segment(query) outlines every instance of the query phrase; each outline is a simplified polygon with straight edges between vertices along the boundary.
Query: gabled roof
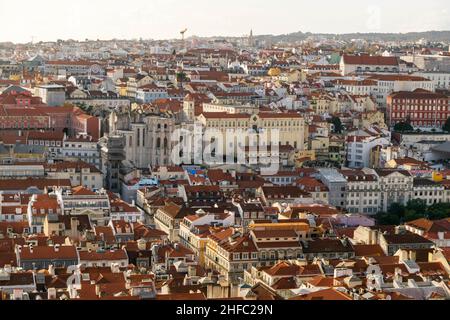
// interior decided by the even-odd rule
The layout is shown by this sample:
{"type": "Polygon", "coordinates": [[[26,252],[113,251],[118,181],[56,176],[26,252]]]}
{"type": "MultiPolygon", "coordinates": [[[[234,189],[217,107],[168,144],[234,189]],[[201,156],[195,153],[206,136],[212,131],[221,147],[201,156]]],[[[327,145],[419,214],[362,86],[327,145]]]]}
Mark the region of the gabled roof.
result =
{"type": "Polygon", "coordinates": [[[20,256],[21,261],[26,260],[41,260],[45,259],[54,260],[68,260],[66,259],[74,260],[78,260],[78,256],[77,251],[75,246],[61,246],[57,247],[47,246],[38,246],[31,248],[27,246],[24,246],[19,253],[19,258],[20,256]]]}
{"type": "Polygon", "coordinates": [[[327,289],[319,291],[308,293],[310,294],[303,295],[289,299],[290,300],[325,300],[329,301],[346,300],[354,300],[349,295],[339,291],[333,288],[329,288],[331,289],[327,289]]]}
{"type": "Polygon", "coordinates": [[[353,247],[355,252],[355,256],[360,257],[368,257],[381,256],[385,256],[385,254],[383,250],[380,246],[381,245],[375,244],[377,245],[353,245],[353,247]]]}
{"type": "Polygon", "coordinates": [[[248,292],[248,296],[252,296],[257,298],[255,299],[261,301],[284,300],[279,294],[277,294],[275,290],[260,282],[259,283],[252,287],[249,293],[248,292]]]}
{"type": "Polygon", "coordinates": [[[163,208],[160,208],[160,210],[173,219],[182,219],[185,217],[194,213],[194,210],[191,210],[187,208],[183,205],[178,205],[174,203],[171,202],[166,204],[163,208]]]}
{"type": "Polygon", "coordinates": [[[383,235],[384,238],[388,244],[419,244],[417,243],[424,244],[428,244],[432,245],[434,243],[433,242],[419,235],[411,233],[408,233],[404,234],[393,234],[383,235]]]}
{"type": "Polygon", "coordinates": [[[388,66],[398,66],[399,64],[399,59],[396,57],[373,56],[365,55],[359,55],[361,56],[353,55],[344,55],[343,60],[345,64],[354,65],[365,65],[388,66]]]}

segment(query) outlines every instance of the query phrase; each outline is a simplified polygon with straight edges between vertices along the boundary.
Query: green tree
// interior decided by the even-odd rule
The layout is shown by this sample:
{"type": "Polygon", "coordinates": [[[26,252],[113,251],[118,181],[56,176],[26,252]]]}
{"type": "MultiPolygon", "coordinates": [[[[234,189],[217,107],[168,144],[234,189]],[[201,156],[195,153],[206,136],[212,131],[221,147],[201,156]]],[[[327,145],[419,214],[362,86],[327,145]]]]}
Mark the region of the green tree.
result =
{"type": "Polygon", "coordinates": [[[389,208],[387,212],[381,212],[377,214],[376,219],[379,225],[397,225],[401,224],[404,219],[406,212],[406,207],[403,205],[399,203],[393,203],[389,208]]]}
{"type": "Polygon", "coordinates": [[[187,73],[185,73],[181,71],[182,72],[178,72],[176,75],[177,82],[179,83],[181,89],[182,87],[183,89],[183,83],[187,81],[188,79],[187,75],[185,74],[187,73]]]}
{"type": "Polygon", "coordinates": [[[427,204],[425,200],[421,199],[413,199],[408,202],[406,207],[407,211],[412,211],[423,214],[426,212],[427,208],[427,204]]]}
{"type": "Polygon", "coordinates": [[[402,132],[413,131],[414,129],[409,123],[405,122],[399,122],[401,123],[397,123],[394,127],[394,130],[397,132],[402,132]]]}
{"type": "Polygon", "coordinates": [[[405,215],[406,211],[406,207],[402,204],[398,203],[394,203],[389,207],[388,212],[388,214],[391,214],[401,216],[401,217],[405,215]]]}
{"type": "Polygon", "coordinates": [[[450,132],[450,118],[448,118],[444,126],[443,127],[443,131],[448,132],[450,132]]]}
{"type": "Polygon", "coordinates": [[[450,203],[436,203],[438,204],[434,204],[427,209],[427,217],[432,220],[439,220],[444,219],[450,217],[450,203]]]}
{"type": "Polygon", "coordinates": [[[330,124],[331,122],[334,126],[334,132],[337,133],[342,133],[342,132],[344,129],[340,118],[335,116],[331,118],[330,124]]]}
{"type": "Polygon", "coordinates": [[[395,214],[391,214],[386,212],[379,212],[376,216],[376,218],[378,225],[396,225],[400,224],[400,218],[399,216],[395,214]]]}
{"type": "Polygon", "coordinates": [[[438,203],[428,206],[424,200],[420,199],[415,199],[408,202],[407,206],[397,203],[392,204],[388,211],[389,212],[380,212],[376,215],[376,219],[379,225],[398,225],[407,222],[423,218],[431,220],[442,220],[450,217],[450,203],[438,203]]]}

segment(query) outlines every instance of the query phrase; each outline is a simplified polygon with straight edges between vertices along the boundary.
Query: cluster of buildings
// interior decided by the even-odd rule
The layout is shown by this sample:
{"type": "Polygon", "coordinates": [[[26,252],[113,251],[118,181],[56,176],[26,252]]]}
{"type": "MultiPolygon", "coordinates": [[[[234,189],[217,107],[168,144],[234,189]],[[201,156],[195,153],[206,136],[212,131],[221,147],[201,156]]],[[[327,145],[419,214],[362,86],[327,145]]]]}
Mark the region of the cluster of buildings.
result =
{"type": "Polygon", "coordinates": [[[434,221],[424,218],[390,226],[380,225],[376,215],[398,204],[406,206],[413,200],[422,200],[426,206],[450,204],[450,134],[444,128],[450,116],[450,56],[447,43],[376,43],[376,53],[371,43],[358,45],[314,38],[298,43],[268,44],[251,37],[247,39],[189,39],[181,41],[65,41],[0,47],[0,300],[196,300],[215,299],[262,300],[448,300],[450,296],[450,218],[434,221]],[[199,145],[190,142],[189,134],[205,135],[215,132],[199,145]],[[206,161],[202,148],[210,147],[212,161],[206,161]],[[399,130],[400,125],[411,126],[413,130],[399,130]],[[275,170],[267,171],[267,165],[275,165],[275,170]],[[277,140],[263,140],[275,134],[277,140]]]}

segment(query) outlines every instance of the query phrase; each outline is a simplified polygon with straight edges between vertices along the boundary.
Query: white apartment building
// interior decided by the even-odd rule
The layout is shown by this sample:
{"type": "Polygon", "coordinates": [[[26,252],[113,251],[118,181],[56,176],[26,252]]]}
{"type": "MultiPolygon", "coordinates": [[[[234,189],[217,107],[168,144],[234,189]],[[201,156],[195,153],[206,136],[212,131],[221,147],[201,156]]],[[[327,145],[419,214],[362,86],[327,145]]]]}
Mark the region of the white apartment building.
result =
{"type": "Polygon", "coordinates": [[[130,204],[126,202],[119,199],[115,199],[110,202],[111,210],[110,216],[112,221],[124,221],[128,223],[134,223],[142,221],[144,212],[139,208],[135,205],[134,201],[130,204]]]}
{"type": "Polygon", "coordinates": [[[53,85],[49,84],[51,85],[41,85],[36,87],[35,89],[35,93],[38,97],[42,98],[42,102],[50,106],[63,106],[66,100],[66,98],[65,87],[60,85],[53,85]]]}
{"type": "Polygon", "coordinates": [[[386,106],[388,95],[394,92],[404,91],[411,92],[417,89],[422,89],[434,92],[436,88],[434,82],[427,78],[417,75],[416,76],[392,74],[372,74],[374,75],[363,76],[359,76],[355,79],[340,79],[335,81],[336,86],[354,95],[370,95],[374,98],[379,106],[386,106]]]}
{"type": "Polygon", "coordinates": [[[383,211],[387,211],[390,206],[394,203],[399,203],[405,205],[412,199],[414,194],[413,189],[413,185],[414,177],[407,171],[399,170],[377,169],[376,172],[379,178],[380,187],[381,191],[381,204],[380,209],[383,211]]]}
{"type": "Polygon", "coordinates": [[[80,186],[92,190],[99,190],[103,188],[103,173],[95,167],[82,161],[72,162],[66,161],[64,162],[60,162],[53,164],[46,165],[46,172],[47,176],[53,179],[68,179],[71,181],[71,185],[75,187],[80,186]]]}
{"type": "Polygon", "coordinates": [[[444,202],[445,198],[445,189],[444,185],[435,182],[429,179],[415,178],[413,182],[413,198],[418,199],[424,200],[428,206],[438,203],[444,202]]]}
{"type": "Polygon", "coordinates": [[[429,79],[433,84],[435,88],[442,89],[448,89],[450,86],[450,72],[428,71],[421,71],[414,74],[417,76],[423,77],[429,79]]]}
{"type": "Polygon", "coordinates": [[[400,60],[396,57],[373,56],[365,55],[343,55],[341,59],[340,66],[340,70],[342,75],[346,75],[354,73],[389,73],[398,73],[406,68],[406,62],[402,64],[400,60]]]}
{"type": "Polygon", "coordinates": [[[381,201],[381,196],[379,179],[374,170],[368,169],[361,170],[341,170],[341,174],[347,179],[346,196],[346,208],[349,213],[358,214],[358,213],[367,214],[375,214],[379,212],[381,201]]]}
{"type": "Polygon", "coordinates": [[[101,226],[106,226],[110,220],[110,211],[111,213],[110,199],[104,190],[96,193],[80,188],[79,188],[73,192],[65,192],[60,189],[56,191],[56,194],[58,201],[61,205],[63,214],[78,215],[88,215],[91,222],[96,225],[101,226]]]}
{"type": "Polygon", "coordinates": [[[390,134],[384,131],[359,130],[348,134],[346,143],[347,153],[347,160],[349,168],[356,168],[373,167],[377,160],[373,157],[376,157],[376,148],[383,148],[390,145],[390,134]]]}
{"type": "Polygon", "coordinates": [[[396,75],[378,74],[369,77],[368,80],[374,80],[377,84],[374,89],[374,91],[370,94],[375,97],[377,102],[381,106],[385,106],[387,102],[387,96],[393,92],[399,92],[404,91],[411,92],[417,89],[421,89],[433,92],[435,91],[435,86],[433,82],[428,79],[424,77],[405,75],[396,75]]]}
{"type": "Polygon", "coordinates": [[[95,142],[91,137],[87,136],[78,136],[76,137],[68,137],[63,141],[62,154],[63,158],[70,160],[74,159],[82,161],[95,166],[96,168],[101,169],[101,162],[100,151],[96,140],[95,142]]]}
{"type": "Polygon", "coordinates": [[[142,103],[147,104],[159,99],[167,99],[169,96],[166,88],[159,87],[153,84],[150,84],[137,89],[136,94],[136,98],[138,102],[142,103]]]}

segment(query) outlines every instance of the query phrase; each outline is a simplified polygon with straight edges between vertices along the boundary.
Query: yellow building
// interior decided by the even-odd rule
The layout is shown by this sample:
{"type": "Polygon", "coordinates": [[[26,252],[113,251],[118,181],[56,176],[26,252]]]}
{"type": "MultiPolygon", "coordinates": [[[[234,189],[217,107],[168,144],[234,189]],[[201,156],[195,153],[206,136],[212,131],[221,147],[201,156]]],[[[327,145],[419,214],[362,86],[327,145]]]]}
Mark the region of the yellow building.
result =
{"type": "Polygon", "coordinates": [[[310,227],[308,223],[302,222],[292,221],[294,222],[288,221],[290,222],[268,223],[253,223],[249,225],[249,230],[264,230],[269,231],[290,230],[295,231],[301,239],[310,239],[310,227]]]}
{"type": "Polygon", "coordinates": [[[325,114],[325,113],[329,114],[331,107],[330,109],[331,100],[327,99],[329,98],[319,97],[321,98],[314,98],[311,102],[311,106],[314,111],[315,114],[325,114]]]}
{"type": "Polygon", "coordinates": [[[369,112],[361,113],[359,117],[354,119],[353,118],[353,123],[354,127],[364,129],[370,128],[376,125],[381,128],[383,129],[387,129],[387,126],[385,122],[385,114],[379,111],[375,111],[373,112],[369,112]]]}
{"type": "Polygon", "coordinates": [[[3,152],[0,153],[0,160],[4,162],[12,161],[15,162],[44,162],[47,156],[48,148],[41,146],[37,146],[17,145],[13,147],[4,147],[3,144],[0,144],[0,148],[3,152]]]}
{"type": "Polygon", "coordinates": [[[281,75],[281,70],[278,68],[272,68],[268,71],[268,75],[271,77],[277,77],[281,75]]]}
{"type": "MultiPolygon", "coordinates": [[[[180,225],[180,242],[185,246],[190,249],[195,253],[198,258],[198,261],[201,266],[206,266],[205,262],[206,244],[207,246],[209,236],[213,234],[218,233],[224,230],[223,228],[217,228],[205,225],[203,226],[198,226],[191,230],[183,221],[180,225]]],[[[189,217],[184,218],[189,220],[189,217]]]]}
{"type": "Polygon", "coordinates": [[[316,137],[311,139],[310,140],[310,151],[314,151],[316,158],[319,158],[324,157],[328,158],[330,143],[330,138],[328,137],[316,137]]]}
{"type": "Polygon", "coordinates": [[[18,81],[22,80],[22,76],[19,74],[13,74],[15,75],[10,75],[9,80],[14,81],[18,81]]]}
{"type": "Polygon", "coordinates": [[[329,151],[329,160],[332,161],[339,163],[342,163],[345,158],[346,153],[345,150],[345,142],[344,138],[337,136],[331,136],[330,138],[329,151]]]}
{"type": "Polygon", "coordinates": [[[232,228],[229,228],[208,237],[208,242],[206,246],[206,251],[205,260],[206,268],[216,271],[225,277],[227,282],[234,284],[240,284],[240,278],[243,278],[244,270],[248,270],[253,266],[258,266],[258,250],[249,234],[243,235],[234,232],[232,228]]]}
{"type": "Polygon", "coordinates": [[[444,179],[444,177],[442,173],[434,171],[432,175],[432,177],[433,181],[438,182],[442,182],[444,179]]]}
{"type": "MultiPolygon", "coordinates": [[[[267,134],[270,144],[270,137],[274,136],[274,132],[278,130],[279,136],[279,145],[289,145],[293,147],[297,150],[304,150],[305,124],[304,119],[301,115],[292,112],[288,113],[261,112],[254,115],[244,114],[210,113],[203,113],[198,117],[198,121],[207,129],[218,130],[225,138],[223,142],[224,152],[231,141],[226,141],[226,133],[230,130],[236,132],[240,130],[246,131],[252,128],[255,133],[259,132],[262,135],[267,134]]],[[[248,139],[246,139],[246,146],[250,145],[248,139]]]]}
{"type": "Polygon", "coordinates": [[[294,157],[295,167],[300,168],[302,168],[304,163],[308,161],[315,161],[316,159],[316,155],[314,150],[304,150],[296,153],[294,157]]]}
{"type": "Polygon", "coordinates": [[[125,86],[120,86],[118,87],[119,91],[119,96],[124,97],[128,96],[127,95],[127,87],[125,86]]]}

